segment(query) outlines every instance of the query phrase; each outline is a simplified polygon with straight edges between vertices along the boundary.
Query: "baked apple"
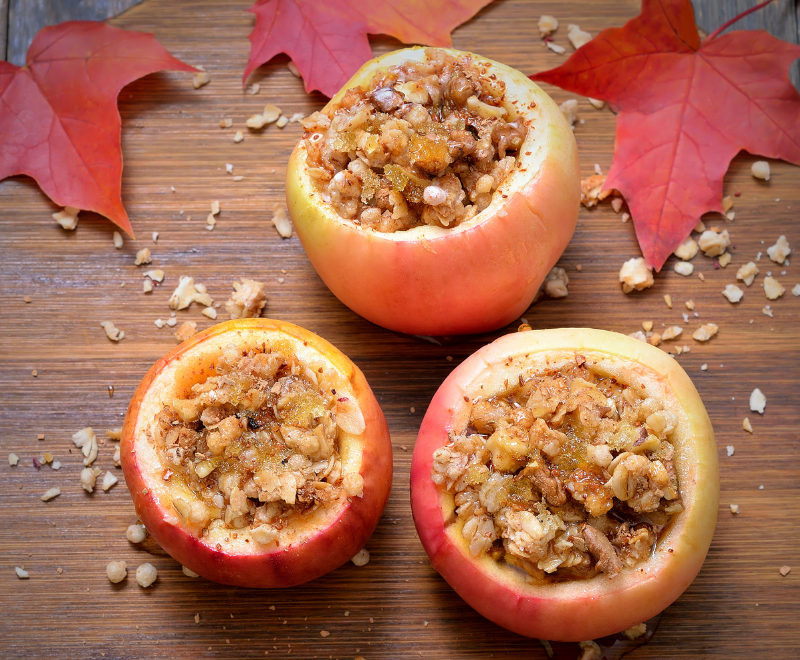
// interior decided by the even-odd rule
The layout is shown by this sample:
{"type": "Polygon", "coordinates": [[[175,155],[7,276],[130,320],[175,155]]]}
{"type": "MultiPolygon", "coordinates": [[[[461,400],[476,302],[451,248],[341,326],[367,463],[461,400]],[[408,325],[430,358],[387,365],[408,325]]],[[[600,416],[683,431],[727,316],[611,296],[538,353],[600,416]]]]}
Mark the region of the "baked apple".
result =
{"type": "Polygon", "coordinates": [[[436,393],[422,423],[412,459],[411,500],[416,528],[434,567],[468,604],[496,623],[522,635],[560,641],[581,641],[616,633],[652,617],[673,602],[688,587],[700,569],[711,541],[717,516],[719,484],[715,439],[707,413],[689,377],[672,357],[654,347],[627,336],[593,329],[555,329],[509,334],[476,352],[452,372],[436,393]]]}
{"type": "Polygon", "coordinates": [[[128,409],[121,440],[121,464],[138,515],[151,535],[177,561],[206,578],[226,584],[253,587],[287,587],[315,579],[348,561],[364,546],[374,530],[389,497],[392,474],[391,444],[385,418],[361,371],[348,358],[322,338],[290,323],[265,319],[242,319],[215,325],[178,346],[151,368],[137,389],[128,409]]]}
{"type": "Polygon", "coordinates": [[[297,233],[314,267],[328,287],[345,305],[374,323],[399,332],[427,335],[471,333],[499,328],[522,314],[573,235],[579,207],[580,181],[576,142],[566,119],[548,95],[523,74],[503,64],[465,52],[443,49],[408,48],[381,56],[365,64],[325,108],[303,120],[305,134],[290,157],[286,185],[288,207],[297,233]]]}

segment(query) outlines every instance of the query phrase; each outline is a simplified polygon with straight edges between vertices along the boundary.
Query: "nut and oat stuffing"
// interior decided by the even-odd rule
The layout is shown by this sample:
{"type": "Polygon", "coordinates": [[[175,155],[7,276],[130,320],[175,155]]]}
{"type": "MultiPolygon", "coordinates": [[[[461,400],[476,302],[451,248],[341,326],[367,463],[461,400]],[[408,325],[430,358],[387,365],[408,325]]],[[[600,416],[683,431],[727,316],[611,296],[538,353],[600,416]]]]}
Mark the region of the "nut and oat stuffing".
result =
{"type": "Polygon", "coordinates": [[[157,414],[147,435],[160,457],[164,480],[181,484],[171,502],[183,522],[199,535],[207,535],[209,530],[231,530],[263,546],[281,542],[282,529],[309,513],[340,503],[345,497],[362,497],[364,484],[359,472],[344,472],[339,452],[339,428],[350,429],[358,406],[349,398],[329,385],[323,367],[313,371],[288,350],[267,345],[243,353],[231,344],[216,361],[215,374],[193,386],[189,398],[175,398],[157,414]]]}
{"type": "Polygon", "coordinates": [[[466,427],[450,433],[449,442],[434,453],[431,479],[454,497],[456,524],[472,556],[486,555],[525,570],[532,578],[545,582],[590,578],[602,573],[611,579],[627,567],[634,567],[650,556],[659,532],[682,508],[671,437],[680,417],[654,397],[594,371],[583,356],[576,356],[575,361],[525,378],[521,372],[518,384],[499,394],[474,400],[466,427]]]}
{"type": "Polygon", "coordinates": [[[457,58],[440,49],[425,49],[426,61],[407,60],[375,74],[367,88],[351,87],[335,107],[325,112],[315,112],[303,120],[307,172],[323,197],[341,217],[353,221],[357,226],[382,232],[395,232],[426,225],[454,227],[471,219],[487,207],[517,164],[518,152],[528,133],[528,124],[507,105],[505,85],[485,64],[467,54],[457,58]]]}

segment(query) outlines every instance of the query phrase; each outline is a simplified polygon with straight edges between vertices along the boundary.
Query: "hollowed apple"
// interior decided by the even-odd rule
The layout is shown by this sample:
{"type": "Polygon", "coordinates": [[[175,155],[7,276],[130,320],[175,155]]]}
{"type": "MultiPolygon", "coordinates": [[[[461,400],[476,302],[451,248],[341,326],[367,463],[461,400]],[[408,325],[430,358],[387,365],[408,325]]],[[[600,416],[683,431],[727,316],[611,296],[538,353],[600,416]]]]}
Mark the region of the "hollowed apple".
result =
{"type": "Polygon", "coordinates": [[[306,134],[292,153],[287,171],[286,190],[290,215],[308,257],[327,286],[345,305],[374,323],[399,332],[428,335],[471,333],[498,328],[518,317],[529,306],[543,280],[563,252],[575,229],[580,195],[577,146],[567,121],[552,99],[525,75],[501,63],[455,50],[407,48],[368,61],[322,111],[305,120],[306,134]],[[434,58],[453,57],[469,69],[466,74],[435,73],[421,81],[405,82],[410,61],[423,64],[434,58]],[[495,162],[511,153],[516,161],[508,173],[495,162]],[[309,148],[317,149],[317,141],[323,153],[312,168],[309,148]],[[325,126],[330,121],[343,130],[334,136],[325,126]]]}
{"type": "Polygon", "coordinates": [[[437,391],[422,423],[412,459],[411,500],[416,528],[434,567],[468,604],[496,623],[522,635],[561,641],[580,641],[616,633],[656,615],[676,599],[698,574],[710,544],[717,516],[719,481],[714,433],[701,399],[688,376],[671,356],[634,338],[593,329],[555,329],[508,334],[478,351],[456,368],[437,391]]]}
{"type": "Polygon", "coordinates": [[[139,517],[156,541],[177,561],[208,579],[227,584],[252,587],[287,587],[315,579],[345,563],[365,545],[375,528],[389,497],[392,473],[391,445],[385,418],[361,371],[344,355],[320,337],[290,323],[263,319],[244,319],[218,324],[182,343],[152,367],[134,393],[122,431],[121,464],[139,517]]]}

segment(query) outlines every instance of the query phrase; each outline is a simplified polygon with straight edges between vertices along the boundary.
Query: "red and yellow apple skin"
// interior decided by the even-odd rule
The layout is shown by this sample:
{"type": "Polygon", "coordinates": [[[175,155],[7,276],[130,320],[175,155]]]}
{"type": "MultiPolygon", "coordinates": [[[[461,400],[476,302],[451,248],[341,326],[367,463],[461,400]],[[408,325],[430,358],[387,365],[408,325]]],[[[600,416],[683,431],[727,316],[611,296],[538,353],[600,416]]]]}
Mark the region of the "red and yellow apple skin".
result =
{"type": "Polygon", "coordinates": [[[641,341],[615,333],[591,329],[553,329],[509,334],[477,351],[451,373],[434,396],[423,421],[413,455],[411,473],[411,505],[417,532],[434,568],[469,605],[495,623],[522,635],[558,641],[580,641],[617,633],[656,615],[681,595],[699,572],[709,547],[716,522],[719,498],[718,460],[712,426],[702,402],[691,380],[671,356],[641,341]],[[447,525],[455,518],[453,498],[433,483],[431,473],[434,451],[448,443],[448,431],[463,429],[469,417],[470,404],[464,401],[502,391],[528,366],[534,368],[572,361],[577,354],[604,365],[621,382],[640,382],[674,402],[683,413],[671,440],[676,448],[675,465],[685,508],[661,533],[652,557],[634,568],[626,568],[613,580],[602,574],[589,580],[541,585],[527,580],[525,574],[484,555],[473,559],[456,525],[447,525]]]}
{"type": "MultiPolygon", "coordinates": [[[[566,119],[550,97],[522,73],[502,64],[473,55],[506,83],[506,107],[532,124],[518,157],[521,164],[495,194],[493,203],[473,219],[453,229],[426,226],[392,234],[366,230],[339,216],[322,198],[307,174],[305,145],[302,140],[291,154],[286,181],[287,203],[296,231],[310,260],[324,282],[340,300],[358,314],[383,327],[410,334],[441,335],[473,333],[496,329],[519,317],[531,303],[542,282],[565,249],[575,229],[580,199],[580,178],[576,142],[566,119]]],[[[358,85],[367,86],[375,72],[408,59],[424,60],[424,49],[411,47],[370,60],[325,107],[335,107],[346,90],[358,85]]],[[[463,52],[450,50],[457,57],[463,52]]]]}
{"type": "Polygon", "coordinates": [[[130,403],[122,433],[121,459],[124,475],[138,515],[153,538],[177,561],[205,578],[229,585],[266,588],[293,586],[320,577],[348,561],[364,546],[372,534],[388,501],[392,477],[392,453],[389,432],[384,416],[362,372],[343,354],[321,337],[290,323],[265,319],[242,319],[222,323],[194,336],[157,361],[142,380],[130,403]],[[279,547],[204,538],[180,520],[171,504],[172,493],[168,483],[159,478],[160,468],[147,436],[147,428],[165,398],[173,395],[186,396],[193,384],[213,375],[215,358],[227,344],[232,343],[246,349],[276,340],[316,364],[325,365],[327,374],[332,374],[338,391],[354,396],[363,415],[364,431],[357,435],[340,432],[340,452],[345,470],[358,470],[364,481],[363,496],[345,499],[330,515],[313,519],[297,530],[297,540],[286,547],[279,547]]]}

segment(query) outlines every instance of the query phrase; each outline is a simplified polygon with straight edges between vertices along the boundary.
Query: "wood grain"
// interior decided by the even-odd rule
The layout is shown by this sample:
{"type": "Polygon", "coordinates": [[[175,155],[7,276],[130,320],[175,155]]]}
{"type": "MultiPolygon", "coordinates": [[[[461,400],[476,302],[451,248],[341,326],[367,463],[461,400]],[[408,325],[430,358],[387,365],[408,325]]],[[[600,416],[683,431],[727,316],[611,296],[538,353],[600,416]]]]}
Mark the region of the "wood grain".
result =
{"type": "MultiPolygon", "coordinates": [[[[316,276],[296,238],[282,241],[268,221],[274,204],[283,202],[285,162],[301,131],[297,124],[247,134],[241,145],[217,125],[220,117],[232,117],[237,127],[269,101],[289,114],[320,109],[324,98],[306,94],[281,57],[258,70],[251,80],[262,85],[258,97],[244,93],[240,82],[253,20],[240,2],[217,0],[148,0],[111,22],[121,27],[152,32],[177,57],[210,70],[212,83],[195,91],[187,74],[157,73],[129,86],[120,95],[124,154],[123,197],[139,240],[114,251],[111,223],[87,213],[74,233],[61,230],[49,216],[55,209],[28,177],[0,182],[0,258],[4,268],[0,284],[0,452],[0,573],[2,658],[134,659],[298,657],[303,658],[546,658],[537,641],[510,634],[476,615],[432,569],[414,531],[408,499],[410,453],[427,403],[445,376],[469,354],[517,325],[479,336],[443,339],[439,345],[383,330],[356,316],[335,299],[316,276]],[[268,316],[290,320],[324,336],[361,366],[388,417],[395,454],[394,488],[386,513],[368,546],[373,558],[363,569],[348,565],[308,585],[276,592],[232,588],[182,576],[181,567],[151,544],[144,550],[129,545],[123,533],[136,516],[124,483],[89,496],[77,480],[82,465],[69,436],[88,424],[100,432],[120,425],[129,397],[149,366],[176,343],[168,329],[157,330],[152,320],[170,317],[166,302],[180,275],[193,275],[219,302],[228,298],[231,282],[245,275],[268,284],[268,316]],[[154,266],[166,270],[165,284],[150,295],[141,294],[141,269],[132,264],[137,248],[151,247],[154,266]],[[125,584],[111,585],[105,577],[105,564],[112,559],[126,559],[132,572],[125,584]],[[132,570],[147,560],[159,569],[159,580],[147,591],[136,586],[132,570]],[[108,341],[98,323],[111,319],[128,334],[118,345],[108,341]],[[31,465],[47,449],[64,464],[59,472],[31,465]],[[204,220],[214,199],[223,207],[215,231],[207,232],[204,220]],[[55,485],[63,495],[45,504],[38,497],[55,485]],[[21,457],[19,466],[8,467],[4,456],[13,451],[21,457]],[[225,172],[225,162],[246,179],[235,183],[225,172]],[[15,578],[15,565],[31,571],[27,582],[15,578]]],[[[732,265],[718,271],[702,254],[693,261],[706,280],[677,276],[669,261],[651,290],[625,296],[616,277],[622,261],[639,254],[633,231],[607,204],[580,212],[577,232],[559,264],[570,272],[569,298],[536,302],[524,316],[535,327],[593,326],[630,334],[644,321],[681,326],[691,351],[676,358],[692,377],[707,406],[718,438],[722,486],[720,518],[705,567],[686,593],[666,610],[653,640],[633,653],[634,658],[797,658],[800,648],[796,619],[800,606],[800,435],[799,299],[788,292],[800,279],[797,265],[777,266],[762,255],[760,276],[739,305],[732,306],[719,294],[740,267],[784,234],[799,249],[800,168],[773,161],[770,182],[755,181],[748,172],[754,157],[742,153],[725,179],[725,194],[735,193],[735,222],[714,215],[706,220],[732,232],[732,265]],[[761,313],[767,302],[759,285],[768,270],[787,287],[787,295],[771,303],[774,319],[761,313]],[[721,333],[705,345],[689,338],[700,322],[718,322],[721,333]],[[748,395],[759,386],[769,399],[763,416],[748,411],[748,395]],[[683,319],[687,299],[695,300],[698,318],[683,319]],[[753,420],[754,436],[741,431],[744,415],[753,420]],[[782,564],[795,568],[786,578],[777,573],[782,564]],[[667,309],[662,295],[671,294],[675,307],[667,309]],[[729,503],[740,504],[739,516],[730,514],[729,503]]],[[[496,1],[454,33],[454,46],[498,59],[529,74],[563,62],[538,41],[537,19],[544,12],[593,32],[622,23],[640,11],[638,1],[581,0],[563,6],[541,0],[496,1]]],[[[578,99],[582,122],[576,128],[584,176],[610,166],[614,144],[614,115],[578,99]]],[[[112,466],[113,443],[105,443],[96,464],[121,476],[112,466]]],[[[177,315],[204,328],[212,323],[193,307],[177,315]]],[[[399,47],[391,38],[374,39],[376,54],[399,47]]],[[[560,645],[558,657],[577,658],[577,645],[560,645]]],[[[573,95],[548,89],[559,103],[573,95]]],[[[555,40],[568,44],[561,29],[555,40]]]]}

